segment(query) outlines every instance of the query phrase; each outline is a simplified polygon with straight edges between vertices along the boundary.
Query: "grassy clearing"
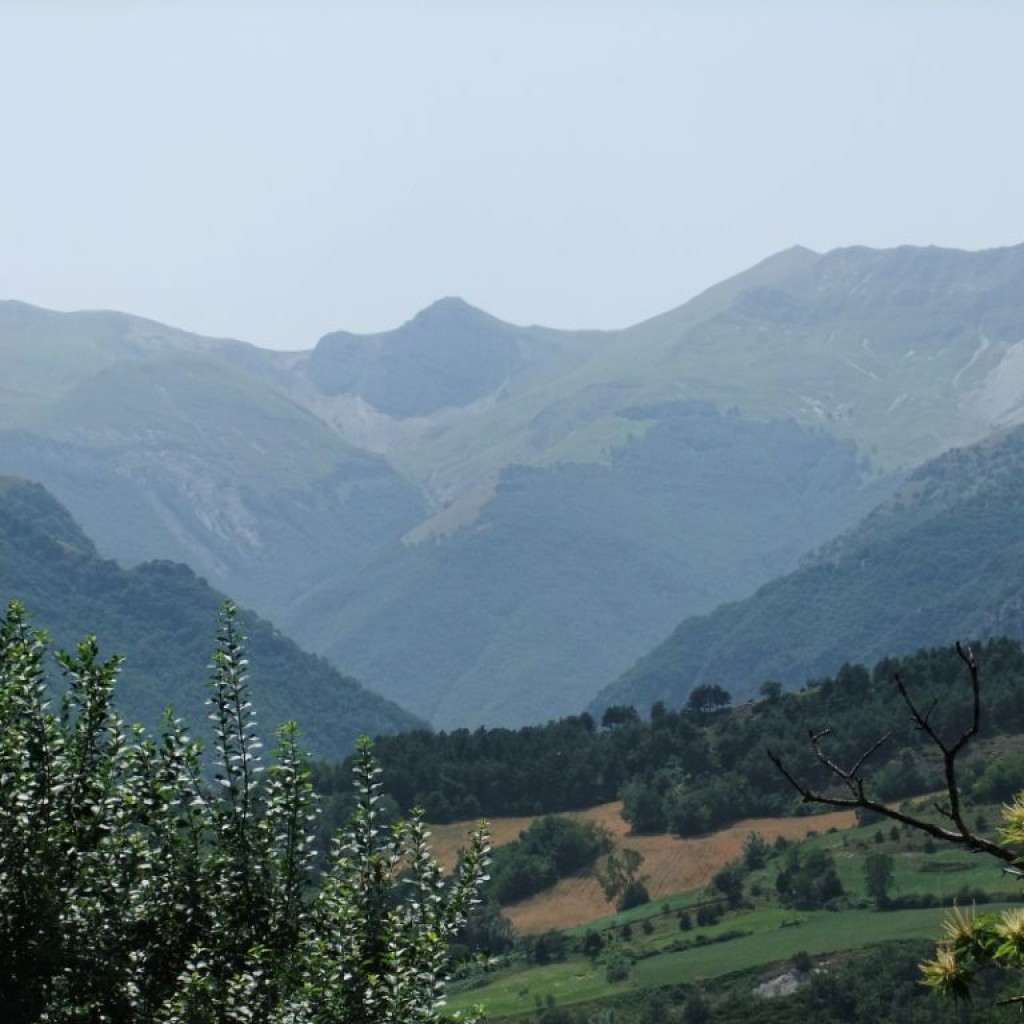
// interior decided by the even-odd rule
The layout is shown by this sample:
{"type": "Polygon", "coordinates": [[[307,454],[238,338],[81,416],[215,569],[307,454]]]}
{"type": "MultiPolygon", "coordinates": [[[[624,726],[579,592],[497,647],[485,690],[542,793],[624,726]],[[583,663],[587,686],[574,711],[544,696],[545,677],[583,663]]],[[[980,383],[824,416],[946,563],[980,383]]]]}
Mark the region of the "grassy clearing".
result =
{"type": "MultiPolygon", "coordinates": [[[[668,953],[638,962],[634,970],[637,988],[642,988],[718,977],[735,971],[786,960],[801,952],[817,955],[854,949],[886,941],[935,937],[940,931],[945,909],[883,912],[861,910],[811,912],[797,923],[770,929],[757,930],[752,934],[723,943],[693,948],[679,953],[668,953]]],[[[736,919],[735,927],[748,927],[746,920],[736,919]]]]}
{"type": "MultiPolygon", "coordinates": [[[[922,837],[905,829],[894,829],[890,822],[862,826],[839,832],[829,832],[807,838],[807,846],[825,848],[833,855],[843,886],[852,902],[868,901],[864,878],[864,861],[872,853],[888,854],[892,859],[894,881],[889,896],[897,900],[908,897],[931,896],[945,902],[958,897],[971,901],[963,892],[985,892],[991,898],[1015,899],[1022,892],[1020,884],[1004,872],[1001,864],[993,859],[922,837]]],[[[991,822],[999,819],[998,807],[980,808],[980,813],[991,822]]],[[[774,869],[770,867],[758,875],[764,885],[771,885],[774,869]]]]}

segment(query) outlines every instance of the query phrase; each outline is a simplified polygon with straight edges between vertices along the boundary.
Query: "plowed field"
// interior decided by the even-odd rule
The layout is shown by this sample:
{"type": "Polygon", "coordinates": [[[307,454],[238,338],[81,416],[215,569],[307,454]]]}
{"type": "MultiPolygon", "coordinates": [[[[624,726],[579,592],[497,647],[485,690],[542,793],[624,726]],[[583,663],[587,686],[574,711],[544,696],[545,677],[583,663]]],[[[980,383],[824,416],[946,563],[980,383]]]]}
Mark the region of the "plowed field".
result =
{"type": "MultiPolygon", "coordinates": [[[[621,802],[614,802],[566,816],[601,823],[611,832],[618,847],[629,847],[637,850],[645,857],[642,869],[653,901],[672,893],[705,885],[719,868],[740,855],[745,839],[751,831],[759,832],[771,843],[778,835],[798,839],[811,831],[823,832],[831,828],[847,829],[856,823],[852,811],[797,818],[764,818],[744,820],[729,828],[707,836],[685,839],[669,836],[648,836],[628,835],[628,825],[620,817],[621,802]]],[[[521,934],[573,927],[613,912],[596,881],[590,877],[575,876],[560,881],[556,886],[532,898],[506,907],[505,911],[521,934]]],[[[432,843],[435,854],[449,869],[474,822],[433,827],[432,843]]],[[[507,818],[490,821],[493,846],[498,846],[513,840],[531,824],[532,818],[507,818]]]]}

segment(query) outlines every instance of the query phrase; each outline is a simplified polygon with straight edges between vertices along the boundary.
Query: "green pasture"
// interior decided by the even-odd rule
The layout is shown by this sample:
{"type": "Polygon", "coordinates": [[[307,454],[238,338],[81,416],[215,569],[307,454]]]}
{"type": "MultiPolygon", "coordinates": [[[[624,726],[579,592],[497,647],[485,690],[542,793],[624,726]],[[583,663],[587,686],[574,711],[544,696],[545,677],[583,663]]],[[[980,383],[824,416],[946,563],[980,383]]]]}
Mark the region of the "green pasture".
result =
{"type": "Polygon", "coordinates": [[[627,981],[615,984],[606,981],[604,965],[577,956],[560,963],[507,970],[494,975],[493,979],[453,988],[449,1003],[451,1010],[463,1010],[479,1002],[492,1020],[524,1014],[552,996],[558,1005],[600,1000],[628,991],[706,980],[758,966],[785,961],[801,951],[816,955],[855,949],[887,941],[938,937],[946,909],[881,912],[867,910],[796,912],[769,908],[731,917],[713,927],[696,930],[689,935],[705,935],[708,940],[732,930],[748,933],[736,938],[699,945],[678,951],[655,952],[640,941],[629,944],[640,956],[627,981]]]}
{"type": "MultiPolygon", "coordinates": [[[[892,823],[884,822],[815,836],[805,841],[807,846],[827,849],[833,856],[840,878],[851,902],[868,900],[865,884],[864,865],[866,857],[873,853],[882,853],[892,857],[893,881],[889,894],[892,899],[930,895],[944,902],[959,897],[964,890],[983,891],[991,898],[1015,899],[1024,892],[1019,881],[1005,872],[998,860],[915,834],[908,837],[906,830],[900,830],[898,838],[892,838],[892,823]]],[[[750,877],[762,879],[762,885],[768,887],[774,884],[775,866],[771,861],[766,870],[750,877]]],[[[988,821],[999,821],[999,808],[981,808],[988,821]]]]}

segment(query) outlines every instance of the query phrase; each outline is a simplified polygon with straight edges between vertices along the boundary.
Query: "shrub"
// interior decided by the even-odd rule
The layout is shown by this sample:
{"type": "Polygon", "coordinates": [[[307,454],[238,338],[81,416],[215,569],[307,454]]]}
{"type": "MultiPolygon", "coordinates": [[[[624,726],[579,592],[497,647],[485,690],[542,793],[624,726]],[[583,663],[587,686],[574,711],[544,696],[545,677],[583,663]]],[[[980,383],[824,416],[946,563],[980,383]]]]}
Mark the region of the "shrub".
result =
{"type": "Polygon", "coordinates": [[[281,729],[274,759],[264,772],[248,693],[244,644],[231,605],[225,606],[213,661],[209,703],[214,730],[212,773],[204,770],[199,743],[170,715],[159,739],[123,723],[112,702],[121,659],[101,660],[96,638],[86,639],[73,654],[57,655],[69,684],[54,714],[44,667],[47,639],[29,629],[22,608],[13,603],[0,623],[0,964],[0,1000],[6,1024],[53,1020],[116,1020],[125,1024],[235,1024],[254,1019],[273,1024],[319,1024],[327,1022],[435,1021],[447,971],[448,946],[477,897],[489,857],[486,834],[480,830],[448,883],[427,849],[425,825],[418,816],[384,829],[379,817],[380,773],[369,741],[362,742],[355,760],[356,809],[350,824],[337,835],[327,872],[317,884],[312,863],[316,813],[308,765],[293,724],[281,729]]]}

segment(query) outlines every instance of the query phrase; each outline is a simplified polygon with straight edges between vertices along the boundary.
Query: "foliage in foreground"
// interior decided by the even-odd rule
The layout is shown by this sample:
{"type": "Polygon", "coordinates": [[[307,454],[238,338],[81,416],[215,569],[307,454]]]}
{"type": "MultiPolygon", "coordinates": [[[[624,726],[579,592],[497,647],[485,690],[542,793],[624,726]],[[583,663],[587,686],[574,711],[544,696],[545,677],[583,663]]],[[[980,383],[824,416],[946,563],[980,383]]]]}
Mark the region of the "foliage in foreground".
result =
{"type": "MultiPolygon", "coordinates": [[[[992,967],[1020,971],[1024,966],[1024,907],[1016,906],[998,913],[977,913],[956,907],[945,923],[945,938],[937,944],[934,957],[921,964],[925,983],[938,991],[956,998],[970,998],[983,969],[992,967]]],[[[1024,793],[1020,793],[1012,803],[1004,807],[1000,837],[1004,846],[1015,853],[1013,873],[1020,875],[1024,861],[1024,793]]],[[[1024,1005],[1024,995],[1016,995],[1008,1001],[1024,1005]]]]}
{"type": "Polygon", "coordinates": [[[385,829],[378,811],[380,771],[368,741],[361,745],[355,761],[356,813],[335,839],[328,871],[317,881],[313,864],[313,828],[317,814],[305,756],[299,748],[294,724],[281,728],[274,759],[265,773],[246,683],[246,658],[232,606],[225,607],[213,662],[209,703],[213,734],[212,784],[199,743],[169,714],[160,738],[124,725],[112,701],[121,659],[101,660],[95,637],[57,657],[69,685],[54,712],[44,666],[48,638],[30,629],[21,606],[12,603],[0,624],[0,1017],[8,1023],[94,1021],[166,1024],[335,1024],[440,1020],[449,941],[464,922],[485,877],[489,848],[484,830],[476,831],[451,880],[446,882],[427,847],[425,825],[418,814],[385,829]]]}
{"type": "MultiPolygon", "coordinates": [[[[939,818],[938,822],[916,810],[887,805],[871,783],[866,767],[874,754],[891,739],[884,734],[862,750],[848,768],[825,747],[832,734],[832,728],[812,730],[808,739],[816,760],[831,782],[820,789],[799,778],[778,754],[768,749],[768,757],[806,803],[868,812],[891,820],[952,846],[991,857],[1009,866],[1004,869],[1020,878],[1024,873],[1024,792],[1004,808],[999,840],[995,842],[968,820],[963,800],[963,788],[959,772],[963,755],[980,735],[982,719],[981,663],[971,647],[956,643],[955,652],[969,684],[969,712],[958,725],[952,727],[936,697],[927,706],[911,693],[904,678],[897,672],[893,677],[897,697],[912,725],[942,767],[945,791],[932,805],[939,818]]],[[[969,998],[982,968],[1010,968],[1019,973],[1024,966],[1024,907],[1015,907],[996,915],[976,915],[956,909],[946,922],[946,938],[938,944],[934,958],[921,964],[925,983],[941,993],[957,998],[969,998]]],[[[1024,994],[1007,1000],[1024,1006],[1024,994]]]]}

